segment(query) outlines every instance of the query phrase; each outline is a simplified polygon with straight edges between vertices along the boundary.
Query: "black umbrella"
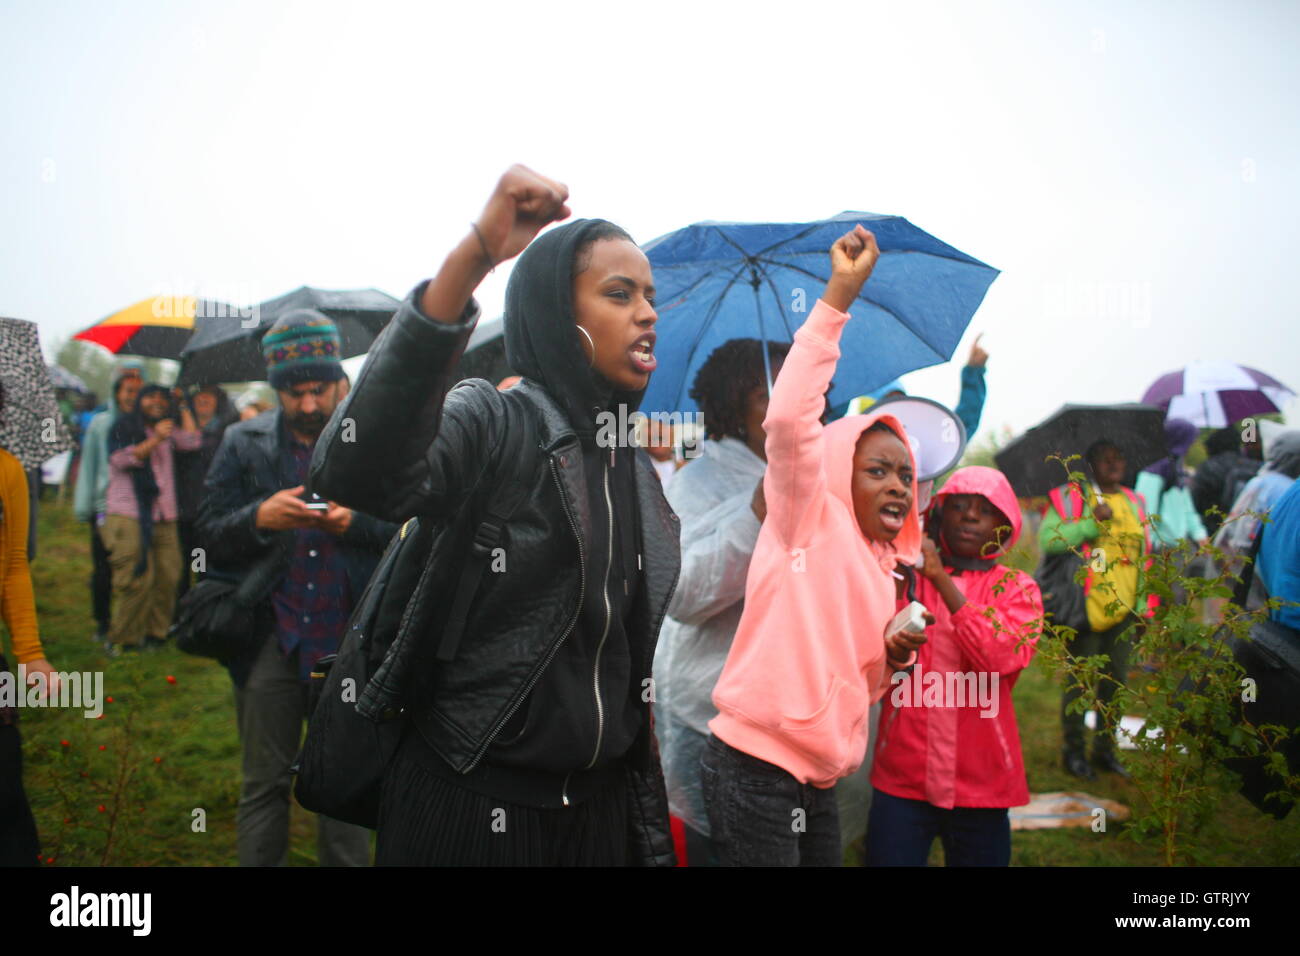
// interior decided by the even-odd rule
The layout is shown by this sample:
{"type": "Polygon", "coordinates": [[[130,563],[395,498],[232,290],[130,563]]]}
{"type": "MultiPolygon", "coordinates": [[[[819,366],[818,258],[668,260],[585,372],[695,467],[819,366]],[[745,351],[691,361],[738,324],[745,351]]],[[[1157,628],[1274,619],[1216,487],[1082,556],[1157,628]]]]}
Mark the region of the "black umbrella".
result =
{"type": "MultiPolygon", "coordinates": [[[[996,462],[1018,495],[1024,497],[1044,495],[1068,479],[1067,469],[1055,457],[1066,459],[1073,455],[1082,456],[1093,442],[1104,439],[1118,447],[1127,461],[1129,480],[1142,469],[1167,455],[1164,433],[1164,409],[1139,403],[1101,406],[1066,405],[1013,441],[995,455],[996,462]]],[[[1086,464],[1078,460],[1068,464],[1069,470],[1089,473],[1086,464]]]]}
{"type": "Polygon", "coordinates": [[[266,371],[261,349],[261,339],[279,317],[294,309],[307,308],[315,309],[330,317],[338,326],[342,343],[342,359],[366,353],[400,305],[398,300],[375,289],[337,291],[316,289],[305,286],[251,309],[223,310],[223,314],[196,316],[194,333],[181,353],[182,365],[177,385],[265,380],[266,371]]]}

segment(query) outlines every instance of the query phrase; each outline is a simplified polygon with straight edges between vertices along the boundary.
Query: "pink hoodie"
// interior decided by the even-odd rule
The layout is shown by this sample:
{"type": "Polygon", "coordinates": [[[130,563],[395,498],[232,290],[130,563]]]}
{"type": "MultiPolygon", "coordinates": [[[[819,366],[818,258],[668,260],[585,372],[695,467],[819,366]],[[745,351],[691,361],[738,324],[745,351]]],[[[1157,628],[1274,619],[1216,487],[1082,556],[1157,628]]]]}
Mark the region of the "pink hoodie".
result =
{"type": "Polygon", "coordinates": [[[888,687],[883,637],[897,605],[893,570],[899,553],[916,553],[921,543],[914,482],[913,505],[895,542],[887,544],[864,539],[854,514],[851,495],[852,463],[858,437],[876,421],[883,421],[908,444],[902,425],[883,412],[846,418],[822,427],[825,394],[840,356],[838,342],[847,316],[819,301],[797,334],[771,396],[765,425],[768,463],[764,484],[767,511],[749,569],[743,615],[712,699],[720,714],[709,723],[711,733],[734,748],[785,769],[801,782],[827,789],[859,767],[866,753],[868,708],[888,687]]]}

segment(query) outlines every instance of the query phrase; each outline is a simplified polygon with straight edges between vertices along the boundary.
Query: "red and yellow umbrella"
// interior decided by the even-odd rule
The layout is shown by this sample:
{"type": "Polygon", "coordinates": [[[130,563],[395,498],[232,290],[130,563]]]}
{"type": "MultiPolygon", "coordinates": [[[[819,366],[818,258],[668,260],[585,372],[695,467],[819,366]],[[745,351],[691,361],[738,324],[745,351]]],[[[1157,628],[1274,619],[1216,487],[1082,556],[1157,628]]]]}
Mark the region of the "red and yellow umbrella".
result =
{"type": "Polygon", "coordinates": [[[100,345],[112,353],[154,358],[179,359],[180,353],[192,333],[198,299],[191,296],[157,296],[145,299],[109,316],[75,335],[75,339],[100,345]]]}

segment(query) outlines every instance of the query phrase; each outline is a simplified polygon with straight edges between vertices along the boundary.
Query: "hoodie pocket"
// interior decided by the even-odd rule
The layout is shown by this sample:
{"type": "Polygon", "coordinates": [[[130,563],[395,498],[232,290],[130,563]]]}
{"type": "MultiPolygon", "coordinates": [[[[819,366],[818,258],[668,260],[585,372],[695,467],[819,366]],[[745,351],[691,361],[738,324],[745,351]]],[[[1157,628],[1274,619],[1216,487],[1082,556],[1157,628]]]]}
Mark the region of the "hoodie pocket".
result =
{"type": "Polygon", "coordinates": [[[868,716],[869,703],[865,695],[857,688],[837,676],[833,681],[828,697],[816,711],[805,717],[783,717],[779,727],[792,744],[810,757],[823,771],[827,777],[842,777],[861,762],[866,754],[857,752],[859,742],[864,743],[862,727],[868,716]]]}

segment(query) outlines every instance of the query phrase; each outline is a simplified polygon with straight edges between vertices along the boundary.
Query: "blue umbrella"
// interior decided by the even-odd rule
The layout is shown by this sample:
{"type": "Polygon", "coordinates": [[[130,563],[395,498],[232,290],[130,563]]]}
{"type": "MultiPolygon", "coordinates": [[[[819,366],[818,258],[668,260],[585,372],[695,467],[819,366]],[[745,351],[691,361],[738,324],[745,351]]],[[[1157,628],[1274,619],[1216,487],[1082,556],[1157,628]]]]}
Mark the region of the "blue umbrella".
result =
{"type": "Polygon", "coordinates": [[[837,407],[908,372],[949,360],[998,271],[939,240],[900,217],[848,211],[830,219],[811,223],[697,223],[659,238],[643,247],[654,271],[659,319],[655,352],[659,363],[640,407],[644,412],[694,412],[698,408],[688,393],[698,369],[716,347],[737,336],[789,343],[820,295],[829,276],[829,250],[834,241],[859,222],[874,233],[882,254],[853,309],[854,318],[845,329],[830,403],[837,407]]]}

